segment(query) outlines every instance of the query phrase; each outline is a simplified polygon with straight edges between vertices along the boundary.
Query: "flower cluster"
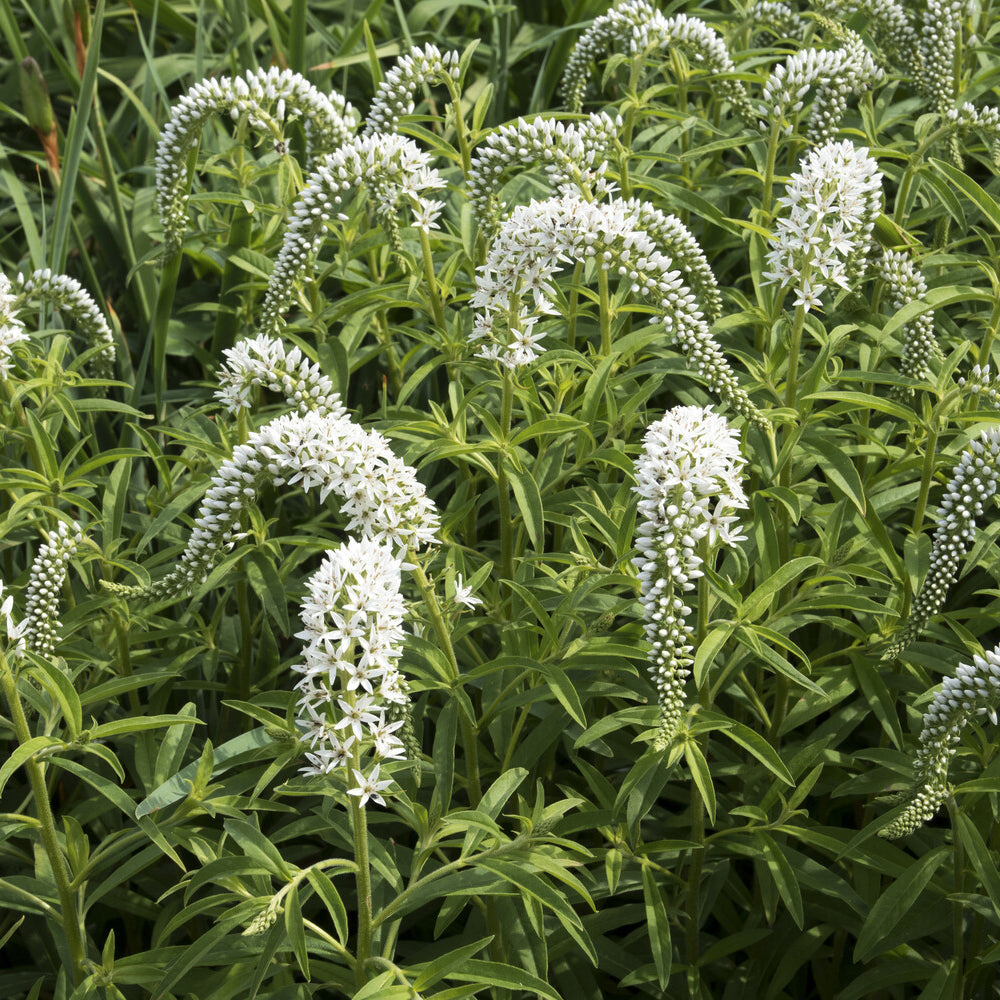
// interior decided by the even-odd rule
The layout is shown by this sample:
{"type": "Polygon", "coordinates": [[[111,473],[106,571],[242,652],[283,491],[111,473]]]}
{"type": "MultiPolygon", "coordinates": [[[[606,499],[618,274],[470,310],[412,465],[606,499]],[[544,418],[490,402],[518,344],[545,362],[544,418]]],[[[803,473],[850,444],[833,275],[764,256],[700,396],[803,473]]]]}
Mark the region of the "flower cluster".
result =
{"type": "Polygon", "coordinates": [[[285,401],[303,413],[311,411],[336,417],[346,417],[346,410],[328,377],[322,373],[318,364],[311,363],[298,346],[288,351],[280,340],[260,335],[255,338],[242,340],[233,347],[224,350],[225,362],[218,372],[219,384],[215,398],[232,413],[251,408],[251,395],[254,387],[260,386],[282,395],[285,401]]]}
{"type": "Polygon", "coordinates": [[[975,395],[980,406],[984,409],[1000,409],[1000,373],[993,374],[990,365],[981,366],[977,364],[971,370],[968,377],[960,377],[957,383],[971,395],[975,395]]]}
{"type": "Polygon", "coordinates": [[[553,189],[565,195],[584,190],[597,198],[611,192],[612,188],[605,175],[609,157],[622,124],[620,117],[613,119],[605,113],[591,115],[587,120],[568,125],[553,119],[518,120],[516,124],[504,125],[491,134],[477,147],[472,160],[468,182],[469,198],[474,211],[488,238],[495,235],[501,223],[500,197],[502,189],[514,169],[525,169],[535,165],[543,166],[553,189]]]}
{"type": "Polygon", "coordinates": [[[714,340],[695,297],[680,278],[677,264],[699,276],[703,288],[715,289],[705,276],[708,266],[693,239],[678,222],[631,201],[587,202],[576,196],[564,196],[517,207],[490,248],[477,277],[477,289],[471,301],[478,310],[471,339],[479,344],[478,357],[495,360],[512,369],[537,359],[543,333],[532,330],[542,314],[553,311],[551,279],[562,263],[596,259],[604,270],[617,274],[633,293],[648,299],[657,311],[651,322],[661,322],[677,339],[685,354],[714,390],[744,416],[763,420],[738,382],[718,344],[714,340]],[[674,248],[681,251],[677,259],[667,258],[642,226],[645,218],[656,232],[673,232],[674,248]]]}
{"type": "Polygon", "coordinates": [[[919,36],[909,8],[895,0],[862,0],[856,3],[849,3],[844,0],[835,0],[829,13],[843,21],[857,10],[863,10],[869,15],[872,32],[876,43],[889,59],[901,68],[919,73],[919,68],[922,64],[919,43],[919,36]]]}
{"type": "Polygon", "coordinates": [[[804,36],[807,24],[805,20],[787,3],[777,0],[756,0],[747,12],[747,20],[757,34],[765,29],[769,30],[779,37],[800,39],[804,36]]]}
{"type": "Polygon", "coordinates": [[[377,133],[385,134],[397,132],[401,117],[414,112],[413,95],[417,86],[423,83],[432,84],[453,81],[457,83],[460,74],[459,55],[456,51],[448,51],[442,54],[436,45],[427,44],[422,47],[415,47],[400,57],[395,65],[385,75],[377,90],[369,111],[364,130],[366,135],[377,133]]]}
{"type": "Polygon", "coordinates": [[[992,427],[983,432],[961,456],[950,481],[940,507],[940,518],[934,536],[928,572],[902,630],[881,659],[888,660],[898,657],[912,642],[931,618],[942,608],[949,589],[957,576],[960,562],[975,538],[976,521],[983,514],[986,503],[996,494],[1000,472],[1000,428],[992,427]]]}
{"type": "Polygon", "coordinates": [[[989,147],[991,157],[996,165],[1000,167],[1000,109],[992,106],[977,108],[970,103],[966,103],[959,109],[951,108],[947,110],[946,115],[949,121],[953,123],[960,129],[974,129],[981,133],[989,147]]]}
{"type": "Polygon", "coordinates": [[[738,518],[734,511],[747,506],[740,479],[745,459],[739,452],[736,433],[722,417],[705,408],[680,405],[648,427],[636,469],[636,491],[639,495],[636,566],[641,585],[650,668],[658,693],[661,716],[656,744],[660,749],[668,745],[676,734],[682,716],[684,682],[692,663],[692,631],[685,618],[692,612],[680,595],[694,588],[694,580],[702,574],[699,546],[703,539],[709,552],[719,545],[733,545],[742,538],[733,527],[738,518]]]}
{"type": "Polygon", "coordinates": [[[848,97],[880,81],[884,75],[856,32],[843,29],[844,45],[836,49],[807,48],[792,54],[785,63],[775,67],[764,86],[762,100],[765,119],[759,122],[761,130],[769,129],[771,123],[784,123],[786,134],[791,134],[794,125],[791,119],[803,108],[805,99],[811,89],[815,89],[812,111],[807,125],[806,138],[817,143],[827,140],[835,133],[846,110],[848,97]]]}
{"type": "Polygon", "coordinates": [[[327,223],[336,218],[345,218],[341,211],[344,198],[355,189],[365,187],[373,204],[375,213],[395,250],[401,251],[398,216],[401,205],[408,204],[414,212],[416,225],[426,231],[436,227],[436,220],[444,203],[426,197],[425,192],[443,187],[446,183],[431,165],[431,157],[412,141],[397,135],[375,135],[355,138],[325,158],[309,177],[294,206],[267,289],[259,325],[265,333],[274,333],[281,325],[283,313],[291,300],[293,283],[306,272],[310,260],[321,248],[327,223]]]}
{"type": "Polygon", "coordinates": [[[27,304],[33,301],[43,302],[70,315],[82,334],[91,342],[92,346],[100,348],[94,360],[93,371],[96,378],[109,378],[113,377],[116,352],[113,335],[109,326],[94,300],[78,281],[65,275],[54,274],[49,268],[33,271],[25,280],[18,275],[19,297],[21,304],[27,304]]]}
{"type": "Polygon", "coordinates": [[[872,232],[879,208],[882,176],[866,148],[855,148],[848,139],[841,142],[829,141],[808,153],[799,172],[792,174],[784,196],[776,202],[790,209],[789,214],[777,220],[767,259],[770,270],[764,272],[765,281],[796,289],[795,305],[807,310],[821,304],[821,295],[832,286],[849,287],[850,279],[866,258],[872,242],[872,232]]]}
{"type": "Polygon", "coordinates": [[[60,595],[66,576],[69,562],[83,540],[83,535],[78,525],[60,522],[56,530],[52,532],[48,541],[41,546],[32,564],[26,589],[26,609],[23,624],[27,648],[42,656],[50,656],[54,653],[56,640],[62,624],[58,618],[60,595]]]}
{"type": "Polygon", "coordinates": [[[396,734],[405,724],[406,684],[396,665],[402,652],[404,604],[401,594],[401,557],[387,545],[370,539],[351,539],[343,547],[328,552],[319,570],[307,580],[308,596],[300,611],[304,629],[296,635],[305,641],[304,662],[292,668],[303,677],[298,683],[298,725],[302,730],[302,740],[310,745],[304,775],[326,775],[339,770],[347,780],[348,790],[364,806],[369,799],[384,806],[383,792],[392,782],[379,780],[380,761],[405,758],[404,743],[396,734]]]}
{"type": "Polygon", "coordinates": [[[413,470],[393,453],[383,435],[366,430],[346,416],[314,411],[279,416],[250,436],[219,469],[198,511],[193,531],[176,569],[147,588],[110,585],[110,590],[126,598],[168,598],[187,592],[205,580],[218,555],[230,549],[243,535],[238,529],[242,513],[253,503],[264,484],[298,486],[305,490],[319,488],[321,504],[332,493],[341,498],[340,513],[348,519],[344,530],[391,544],[396,550],[404,551],[437,541],[438,514],[413,470]]]}
{"type": "Polygon", "coordinates": [[[986,716],[996,725],[997,721],[997,708],[1000,703],[1000,646],[982,656],[974,655],[973,664],[960,664],[954,676],[946,677],[924,715],[918,750],[915,757],[913,786],[900,797],[910,801],[903,813],[879,832],[881,836],[892,839],[908,835],[932,818],[948,795],[948,765],[956,751],[962,729],[970,718],[986,716]]]}
{"type": "Polygon", "coordinates": [[[343,97],[335,92],[323,94],[298,73],[272,67],[267,70],[247,71],[245,77],[206,79],[196,84],[173,105],[171,119],[162,131],[155,158],[157,206],[164,228],[164,238],[170,253],[179,250],[186,219],[188,172],[188,153],[197,143],[203,127],[213,116],[228,113],[233,120],[245,122],[253,129],[271,137],[279,151],[284,151],[285,128],[290,121],[301,118],[311,155],[335,148],[350,139],[357,127],[353,110],[343,97]]]}
{"type": "Polygon", "coordinates": [[[967,6],[966,0],[926,0],[920,30],[920,63],[915,67],[918,81],[925,92],[936,101],[938,111],[944,113],[954,104],[956,84],[954,76],[954,63],[962,19],[967,6]]]}
{"type": "Polygon", "coordinates": [[[635,57],[652,52],[660,52],[679,46],[685,49],[696,67],[705,71],[712,86],[716,87],[721,98],[730,102],[741,117],[750,124],[755,119],[743,84],[734,78],[736,69],[724,42],[717,32],[700,19],[682,14],[667,17],[645,0],[627,0],[619,6],[596,18],[576,44],[567,62],[562,81],[562,93],[570,110],[578,112],[582,106],[591,63],[603,56],[609,47],[616,45],[627,46],[630,55],[635,57]]]}
{"type": "Polygon", "coordinates": [[[20,304],[20,299],[6,275],[0,272],[0,379],[6,378],[12,367],[14,346],[29,339],[24,330],[24,324],[16,317],[20,304]]]}
{"type": "MultiPolygon", "coordinates": [[[[930,374],[930,360],[941,353],[934,334],[933,313],[924,313],[905,325],[902,330],[902,347],[899,373],[916,380],[925,380],[930,374]]],[[[885,250],[877,266],[878,275],[884,282],[889,293],[892,308],[897,311],[906,305],[925,297],[928,285],[907,253],[885,250]]],[[[912,396],[913,388],[900,389],[900,394],[912,396]]]]}

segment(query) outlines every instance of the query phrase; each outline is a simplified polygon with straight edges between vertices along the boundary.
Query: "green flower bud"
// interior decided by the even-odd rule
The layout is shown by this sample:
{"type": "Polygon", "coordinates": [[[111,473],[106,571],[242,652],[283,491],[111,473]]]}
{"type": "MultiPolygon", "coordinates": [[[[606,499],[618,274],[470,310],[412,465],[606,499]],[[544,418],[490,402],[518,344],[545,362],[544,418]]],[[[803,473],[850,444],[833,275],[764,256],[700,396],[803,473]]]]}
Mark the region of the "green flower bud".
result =
{"type": "Polygon", "coordinates": [[[21,62],[19,70],[19,79],[22,107],[31,127],[43,135],[49,135],[54,127],[54,118],[46,84],[38,64],[30,55],[21,62]]]}

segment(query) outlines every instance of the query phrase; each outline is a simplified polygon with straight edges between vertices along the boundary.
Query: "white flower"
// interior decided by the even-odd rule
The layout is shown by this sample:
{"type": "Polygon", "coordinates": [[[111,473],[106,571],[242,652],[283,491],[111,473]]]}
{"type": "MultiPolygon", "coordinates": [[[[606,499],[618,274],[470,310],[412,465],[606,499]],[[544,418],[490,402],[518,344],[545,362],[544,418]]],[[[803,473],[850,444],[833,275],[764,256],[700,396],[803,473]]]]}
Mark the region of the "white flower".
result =
{"type": "Polygon", "coordinates": [[[450,50],[443,53],[434,44],[427,44],[421,47],[414,47],[399,57],[396,64],[384,76],[373,99],[365,126],[365,135],[393,133],[397,131],[400,118],[413,112],[413,97],[417,86],[422,83],[432,85],[459,78],[459,52],[450,50]]]}
{"type": "Polygon", "coordinates": [[[363,807],[370,799],[379,805],[385,806],[385,802],[380,793],[391,786],[393,780],[378,781],[379,776],[380,764],[376,764],[371,773],[367,775],[356,769],[352,770],[357,786],[348,789],[348,794],[359,796],[359,805],[363,807]]]}
{"type": "Polygon", "coordinates": [[[455,581],[454,598],[455,602],[466,606],[472,608],[482,604],[482,600],[474,595],[471,587],[467,587],[463,582],[462,574],[457,574],[455,581]]]}

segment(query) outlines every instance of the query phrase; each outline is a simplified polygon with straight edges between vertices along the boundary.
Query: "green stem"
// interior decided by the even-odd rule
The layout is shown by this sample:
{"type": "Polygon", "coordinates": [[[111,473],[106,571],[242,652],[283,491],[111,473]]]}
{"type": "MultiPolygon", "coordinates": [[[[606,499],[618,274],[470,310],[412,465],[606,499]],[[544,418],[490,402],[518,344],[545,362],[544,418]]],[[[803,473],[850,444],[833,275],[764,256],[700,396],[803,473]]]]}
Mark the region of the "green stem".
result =
{"type": "Polygon", "coordinates": [[[960,901],[964,890],[964,850],[958,827],[958,808],[953,796],[949,796],[947,806],[949,812],[953,834],[953,862],[956,899],[952,904],[953,943],[956,980],[954,994],[955,1000],[961,1000],[965,995],[964,930],[964,904],[960,901]]]}
{"type": "Polygon", "coordinates": [[[428,233],[420,228],[420,239],[425,276],[428,288],[428,296],[430,300],[431,310],[436,327],[444,335],[446,328],[443,307],[436,278],[428,233]]]}
{"type": "MultiPolygon", "coordinates": [[[[116,639],[121,676],[131,677],[133,673],[130,656],[129,635],[128,629],[118,613],[112,614],[116,639]]],[[[137,715],[141,714],[141,708],[137,693],[134,688],[128,692],[129,705],[133,713],[137,715]]]]}
{"type": "MultiPolygon", "coordinates": [[[[459,686],[461,682],[460,672],[449,629],[442,613],[434,590],[423,569],[417,561],[415,554],[411,552],[408,560],[415,566],[412,571],[423,600],[424,606],[430,616],[432,625],[450,669],[453,687],[459,686]]],[[[470,802],[474,806],[478,805],[482,797],[479,772],[477,735],[470,720],[459,706],[459,719],[466,764],[467,790],[470,802]]]]}
{"type": "MultiPolygon", "coordinates": [[[[366,981],[365,965],[371,955],[372,935],[372,918],[371,877],[368,842],[367,821],[365,808],[360,805],[358,796],[349,796],[354,844],[355,862],[357,866],[356,879],[358,902],[358,926],[355,973],[358,987],[363,987],[366,981]]],[[[358,767],[360,762],[359,754],[355,753],[355,766],[358,767]]]]}
{"type": "Polygon", "coordinates": [[[763,225],[768,225],[771,212],[772,195],[777,155],[781,132],[780,122],[776,121],[772,123],[768,138],[768,144],[761,204],[762,217],[761,221],[763,225]]]}
{"type": "Polygon", "coordinates": [[[454,80],[449,77],[445,81],[451,100],[452,108],[455,118],[456,138],[461,156],[463,173],[467,179],[471,170],[471,155],[461,102],[461,95],[454,80]]]}
{"type": "Polygon", "coordinates": [[[923,519],[933,478],[936,453],[936,446],[939,430],[939,425],[935,420],[928,434],[922,470],[920,490],[912,522],[912,530],[914,534],[919,534],[923,526],[923,519]]]}
{"type": "Polygon", "coordinates": [[[797,389],[797,377],[805,317],[805,306],[799,305],[796,309],[793,319],[790,342],[785,401],[786,408],[794,409],[796,405],[797,389]]]}
{"type": "MultiPolygon", "coordinates": [[[[86,954],[76,902],[71,889],[64,857],[59,846],[54,816],[51,807],[43,766],[32,756],[24,763],[34,797],[43,847],[50,864],[60,902],[62,923],[72,963],[72,976],[75,984],[80,984],[85,972],[86,954]]],[[[0,679],[10,711],[16,737],[20,746],[27,744],[32,738],[15,680],[5,654],[0,653],[0,679]]]]}
{"type": "MultiPolygon", "coordinates": [[[[513,377],[506,368],[503,373],[503,384],[500,423],[502,438],[502,451],[498,454],[497,467],[497,483],[500,526],[501,554],[501,565],[500,569],[501,581],[512,581],[514,576],[513,561],[513,529],[509,482],[505,467],[507,446],[509,442],[512,417],[513,393],[513,377]]],[[[509,586],[504,586],[503,590],[509,592],[509,586]]]]}
{"type": "Polygon", "coordinates": [[[253,215],[241,203],[234,207],[231,219],[227,248],[228,258],[223,271],[220,290],[220,308],[217,314],[211,349],[212,356],[219,359],[223,350],[232,347],[238,327],[239,316],[237,312],[240,300],[239,294],[234,293],[233,289],[244,281],[243,272],[232,259],[235,252],[250,245],[253,221],[253,215]]]}
{"type": "Polygon", "coordinates": [[[608,272],[602,268],[599,272],[598,277],[600,302],[599,300],[600,317],[601,357],[608,357],[611,352],[611,312],[609,288],[608,272]]]}
{"type": "Polygon", "coordinates": [[[691,783],[691,802],[692,814],[690,840],[700,846],[692,850],[686,890],[686,907],[687,921],[686,944],[687,985],[690,1000],[698,1000],[701,996],[698,965],[700,955],[699,940],[700,908],[700,885],[705,849],[704,805],[698,787],[691,783]]]}

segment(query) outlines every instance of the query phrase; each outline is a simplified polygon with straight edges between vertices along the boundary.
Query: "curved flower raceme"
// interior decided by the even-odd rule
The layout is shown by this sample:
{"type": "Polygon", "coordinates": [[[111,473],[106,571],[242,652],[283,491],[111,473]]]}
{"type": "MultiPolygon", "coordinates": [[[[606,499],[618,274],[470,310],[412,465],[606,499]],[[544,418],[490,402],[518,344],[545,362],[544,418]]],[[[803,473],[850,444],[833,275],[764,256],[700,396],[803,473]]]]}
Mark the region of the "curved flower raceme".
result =
{"type": "Polygon", "coordinates": [[[570,196],[584,189],[598,198],[612,190],[605,176],[608,160],[622,125],[622,120],[600,112],[581,122],[568,124],[552,119],[519,120],[514,124],[502,126],[488,136],[475,150],[468,179],[470,201],[477,218],[489,239],[496,235],[503,217],[500,207],[501,190],[515,169],[527,169],[535,165],[543,165],[553,189],[570,196]]]}
{"type": "Polygon", "coordinates": [[[702,574],[698,544],[706,538],[710,552],[719,545],[733,545],[742,538],[734,528],[738,509],[748,506],[740,480],[745,459],[739,452],[737,434],[722,417],[703,407],[677,406],[647,429],[640,458],[636,462],[639,525],[635,561],[642,589],[646,638],[650,645],[649,668],[658,692],[661,715],[656,747],[667,747],[676,734],[683,713],[684,681],[693,662],[692,631],[685,618],[691,613],[681,594],[694,588],[694,580],[702,574]]]}
{"type": "MultiPolygon", "coordinates": [[[[900,373],[912,379],[925,380],[930,376],[930,360],[941,353],[934,334],[934,321],[932,313],[923,313],[905,325],[901,332],[903,341],[900,362],[900,373]]],[[[904,252],[885,250],[881,260],[877,265],[879,277],[884,281],[891,296],[892,309],[898,311],[906,305],[924,297],[927,292],[927,284],[909,256],[904,252]]],[[[913,396],[913,388],[899,390],[898,395],[913,396]]]]}
{"type": "Polygon", "coordinates": [[[401,136],[376,134],[356,138],[325,158],[309,177],[294,206],[266,292],[259,325],[265,334],[274,333],[282,324],[282,315],[291,300],[293,283],[304,275],[311,259],[322,246],[326,226],[334,217],[342,217],[340,208],[348,192],[365,186],[372,201],[375,213],[394,248],[400,251],[399,214],[401,205],[409,205],[413,211],[415,224],[427,231],[433,228],[444,203],[427,197],[426,192],[443,187],[446,183],[431,165],[431,157],[412,141],[401,136]]]}
{"type": "Polygon", "coordinates": [[[382,434],[364,429],[344,415],[313,411],[280,416],[249,436],[220,467],[199,509],[193,532],[175,570],[146,588],[110,585],[110,590],[126,598],[152,599],[173,597],[190,590],[205,580],[216,558],[243,536],[239,529],[241,513],[254,502],[263,484],[298,486],[305,490],[319,488],[321,504],[332,493],[341,499],[340,513],[347,518],[346,531],[389,544],[398,552],[437,541],[438,514],[413,470],[394,454],[382,434]]]}
{"type": "Polygon", "coordinates": [[[339,771],[345,777],[349,794],[358,796],[362,807],[370,800],[384,806],[382,794],[392,781],[380,779],[381,761],[405,758],[404,742],[396,733],[406,724],[407,688],[397,664],[402,653],[404,604],[401,594],[401,555],[382,543],[369,539],[351,539],[342,547],[328,552],[320,568],[307,582],[308,596],[300,611],[304,629],[296,635],[306,642],[302,663],[292,668],[303,677],[295,686],[299,693],[297,725],[303,730],[301,739],[310,745],[303,775],[326,775],[339,771]]]}
{"type": "Polygon", "coordinates": [[[215,396],[232,414],[251,407],[250,397],[254,387],[261,386],[281,395],[302,413],[312,411],[337,417],[345,417],[347,412],[334,388],[331,380],[295,346],[288,352],[280,339],[260,335],[255,338],[246,339],[223,351],[225,362],[218,372],[219,386],[215,396]]]}
{"type": "Polygon", "coordinates": [[[860,93],[863,89],[881,81],[883,74],[858,34],[843,28],[844,45],[837,49],[803,49],[789,56],[786,62],[775,67],[765,85],[762,94],[762,106],[767,120],[760,121],[760,129],[767,130],[773,124],[785,123],[786,134],[790,134],[794,127],[791,118],[803,109],[806,94],[815,88],[815,95],[805,138],[818,143],[828,139],[835,133],[846,110],[848,97],[860,93]]]}
{"type": "Polygon", "coordinates": [[[368,113],[364,129],[365,135],[395,133],[401,118],[414,111],[413,96],[419,84],[457,83],[460,73],[458,51],[446,51],[443,55],[436,45],[427,44],[421,47],[415,47],[399,57],[398,61],[385,75],[377,90],[368,113]]]}
{"type": "Polygon", "coordinates": [[[55,274],[48,268],[33,271],[27,278],[19,274],[13,282],[0,273],[0,378],[10,372],[14,344],[29,340],[17,313],[30,306],[40,304],[48,305],[67,315],[94,347],[99,348],[92,364],[94,377],[103,379],[113,377],[116,352],[112,331],[94,300],[78,281],[65,275],[55,274]]]}
{"type": "Polygon", "coordinates": [[[553,311],[551,280],[563,264],[597,258],[603,268],[617,274],[635,293],[650,301],[659,313],[650,322],[660,322],[673,333],[693,366],[704,376],[713,390],[742,414],[759,422],[764,420],[737,381],[729,363],[712,336],[699,304],[681,279],[679,266],[703,293],[713,311],[719,307],[717,286],[702,252],[681,223],[635,201],[587,202],[575,196],[564,196],[516,208],[489,249],[486,262],[480,269],[472,303],[478,310],[472,336],[473,342],[486,341],[479,346],[478,357],[493,359],[512,369],[540,357],[542,334],[532,331],[541,314],[553,311]],[[650,234],[669,235],[674,258],[666,257],[650,234]]]}
{"type": "Polygon", "coordinates": [[[941,504],[941,516],[934,536],[928,572],[901,632],[883,656],[883,660],[895,659],[906,649],[932,617],[943,607],[949,589],[957,577],[960,562],[975,538],[976,522],[983,513],[987,502],[995,496],[1000,476],[1000,428],[994,427],[983,432],[978,440],[974,440],[960,458],[941,504]]]}
{"type": "Polygon", "coordinates": [[[26,592],[26,612],[22,623],[24,637],[28,649],[42,656],[50,656],[54,653],[56,639],[62,624],[59,619],[60,595],[66,576],[69,561],[83,540],[83,535],[78,525],[68,525],[60,520],[56,530],[51,532],[49,540],[40,547],[31,566],[26,592]]]}
{"type": "Polygon", "coordinates": [[[776,201],[791,211],[776,222],[767,259],[770,270],[764,272],[765,281],[794,289],[797,296],[794,304],[807,310],[821,304],[821,295],[832,286],[849,288],[851,279],[863,266],[872,245],[872,233],[880,205],[882,176],[875,161],[864,147],[856,148],[848,139],[841,142],[830,141],[812,150],[802,162],[801,172],[792,174],[784,196],[776,201]]]}
{"type": "Polygon", "coordinates": [[[335,92],[323,94],[298,73],[273,68],[247,71],[245,77],[205,79],[196,84],[173,105],[171,119],[162,131],[156,154],[157,208],[163,223],[169,253],[178,252],[186,222],[187,187],[189,177],[187,161],[189,152],[197,143],[204,125],[214,116],[228,113],[233,120],[244,121],[252,128],[271,137],[278,148],[283,150],[286,124],[295,119],[301,119],[311,155],[336,148],[350,139],[358,126],[349,102],[335,92]]]}
{"type": "Polygon", "coordinates": [[[801,39],[805,32],[808,23],[787,3],[782,0],[755,0],[747,13],[747,20],[756,34],[768,29],[779,37],[801,39]]]}
{"type": "Polygon", "coordinates": [[[948,109],[945,116],[960,130],[967,130],[972,129],[980,132],[987,142],[994,164],[1000,166],[1000,109],[992,106],[977,108],[970,103],[966,103],[959,109],[948,109]]]}
{"type": "Polygon", "coordinates": [[[739,115],[749,124],[756,119],[742,83],[732,77],[736,69],[723,40],[716,31],[700,19],[683,14],[667,17],[645,0],[628,0],[597,18],[579,39],[567,62],[562,81],[562,92],[571,111],[581,110],[591,63],[615,45],[626,47],[630,55],[636,56],[654,51],[666,52],[675,47],[685,48],[697,68],[705,70],[712,86],[718,89],[719,96],[731,103],[739,115]]]}
{"type": "Polygon", "coordinates": [[[997,724],[997,708],[1000,703],[1000,646],[982,656],[974,656],[972,664],[960,664],[955,675],[945,678],[924,715],[923,726],[915,759],[913,785],[899,797],[910,802],[906,808],[891,824],[879,831],[881,836],[892,839],[910,834],[932,818],[949,795],[948,768],[961,737],[961,731],[970,719],[985,716],[997,724]]]}
{"type": "Polygon", "coordinates": [[[920,62],[915,68],[917,79],[925,93],[936,100],[938,109],[944,114],[953,104],[956,96],[955,59],[962,18],[967,7],[967,0],[926,0],[919,32],[920,40],[919,46],[920,62]]]}

